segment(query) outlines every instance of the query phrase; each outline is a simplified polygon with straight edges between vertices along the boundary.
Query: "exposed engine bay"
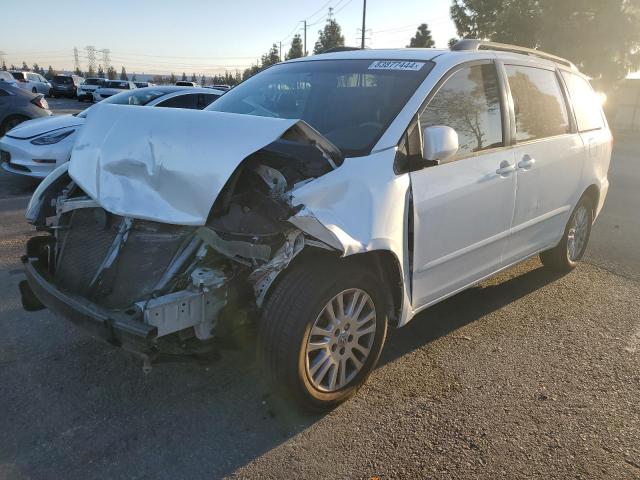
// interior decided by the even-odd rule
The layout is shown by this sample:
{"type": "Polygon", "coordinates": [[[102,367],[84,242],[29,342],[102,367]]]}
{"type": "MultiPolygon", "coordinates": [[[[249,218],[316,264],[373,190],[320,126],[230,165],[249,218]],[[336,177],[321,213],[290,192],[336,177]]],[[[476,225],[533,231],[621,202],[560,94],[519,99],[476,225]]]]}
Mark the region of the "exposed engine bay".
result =
{"type": "Polygon", "coordinates": [[[304,210],[304,205],[293,203],[291,191],[340,167],[344,160],[339,150],[305,123],[297,121],[276,140],[246,157],[227,180],[211,208],[204,225],[172,224],[112,213],[86,192],[64,167],[37,191],[26,217],[43,235],[34,236],[28,243],[24,260],[29,281],[21,286],[24,307],[31,310],[47,307],[73,320],[77,317],[92,317],[93,334],[109,342],[141,354],[148,360],[158,353],[195,353],[207,351],[225,323],[233,323],[239,312],[259,308],[269,288],[277,277],[304,248],[320,248],[337,251],[327,230],[316,236],[298,228],[291,219],[304,210]]]}

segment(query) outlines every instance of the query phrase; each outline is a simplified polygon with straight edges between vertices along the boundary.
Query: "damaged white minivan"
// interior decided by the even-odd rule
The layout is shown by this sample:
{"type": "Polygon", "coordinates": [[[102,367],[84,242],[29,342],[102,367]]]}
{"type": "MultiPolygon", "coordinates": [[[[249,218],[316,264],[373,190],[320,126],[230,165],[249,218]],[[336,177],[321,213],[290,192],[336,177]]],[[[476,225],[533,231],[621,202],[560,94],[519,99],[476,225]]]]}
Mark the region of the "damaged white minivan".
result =
{"type": "Polygon", "coordinates": [[[381,353],[389,325],[402,327],[423,309],[537,253],[546,266],[568,272],[584,255],[593,222],[602,208],[607,191],[612,138],[597,97],[586,79],[570,62],[540,52],[465,39],[450,50],[419,49],[342,51],[294,60],[267,69],[228,92],[205,111],[98,106],[77,139],[70,162],[58,168],[37,188],[25,216],[41,233],[29,240],[23,260],[28,281],[21,283],[22,303],[28,311],[47,307],[90,331],[95,336],[143,356],[147,367],[161,354],[194,354],[214,349],[216,340],[247,315],[259,322],[259,361],[279,387],[307,406],[328,409],[353,395],[372,371],[381,353]]]}

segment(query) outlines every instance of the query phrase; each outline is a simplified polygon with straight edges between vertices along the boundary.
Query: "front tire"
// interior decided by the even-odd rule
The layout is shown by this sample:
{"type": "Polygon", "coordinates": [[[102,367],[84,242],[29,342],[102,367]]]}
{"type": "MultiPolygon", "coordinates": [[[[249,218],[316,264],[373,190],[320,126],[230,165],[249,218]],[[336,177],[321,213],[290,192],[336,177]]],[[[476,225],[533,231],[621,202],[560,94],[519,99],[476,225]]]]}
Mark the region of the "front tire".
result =
{"type": "Polygon", "coordinates": [[[329,262],[309,261],[293,266],[275,287],[263,310],[258,341],[258,357],[269,378],[278,389],[298,402],[303,408],[311,410],[324,410],[333,408],[353,396],[365,382],[377,363],[386,339],[388,310],[380,283],[373,274],[355,264],[330,260],[329,262]]]}
{"type": "Polygon", "coordinates": [[[592,205],[589,198],[585,196],[581,198],[578,204],[574,210],[566,226],[563,237],[559,244],[552,249],[541,253],[540,258],[544,266],[552,270],[565,273],[574,269],[584,256],[590,237],[591,229],[593,222],[593,212],[592,205]]]}

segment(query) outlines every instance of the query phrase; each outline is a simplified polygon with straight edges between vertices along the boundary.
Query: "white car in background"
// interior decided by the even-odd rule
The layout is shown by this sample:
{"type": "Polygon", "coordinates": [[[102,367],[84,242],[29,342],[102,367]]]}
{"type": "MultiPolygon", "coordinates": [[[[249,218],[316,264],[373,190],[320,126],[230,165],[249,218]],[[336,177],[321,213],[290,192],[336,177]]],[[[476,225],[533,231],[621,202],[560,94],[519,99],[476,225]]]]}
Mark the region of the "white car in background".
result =
{"type": "Polygon", "coordinates": [[[8,84],[12,86],[17,87],[17,82],[16,80],[10,72],[6,71],[1,71],[0,69],[0,84],[5,83],[3,84],[8,84]]]}
{"type": "MultiPolygon", "coordinates": [[[[0,151],[4,160],[1,168],[10,173],[42,179],[58,166],[68,161],[77,135],[93,107],[90,107],[77,115],[62,115],[23,122],[0,139],[0,151]]],[[[110,104],[197,109],[202,110],[226,92],[216,90],[185,87],[166,86],[162,87],[152,87],[122,92],[103,101],[110,104]]]]}
{"type": "Polygon", "coordinates": [[[98,102],[108,98],[119,93],[123,91],[130,90],[138,88],[137,87],[134,82],[123,80],[107,80],[102,86],[96,89],[93,93],[93,101],[98,102]]]}
{"type": "Polygon", "coordinates": [[[31,91],[33,93],[39,93],[48,96],[50,95],[51,85],[42,75],[33,72],[17,71],[9,71],[9,72],[17,82],[17,86],[20,88],[31,91]]]}
{"type": "Polygon", "coordinates": [[[100,78],[87,78],[78,86],[76,96],[79,101],[93,101],[93,93],[99,88],[104,85],[107,80],[100,78]]]}

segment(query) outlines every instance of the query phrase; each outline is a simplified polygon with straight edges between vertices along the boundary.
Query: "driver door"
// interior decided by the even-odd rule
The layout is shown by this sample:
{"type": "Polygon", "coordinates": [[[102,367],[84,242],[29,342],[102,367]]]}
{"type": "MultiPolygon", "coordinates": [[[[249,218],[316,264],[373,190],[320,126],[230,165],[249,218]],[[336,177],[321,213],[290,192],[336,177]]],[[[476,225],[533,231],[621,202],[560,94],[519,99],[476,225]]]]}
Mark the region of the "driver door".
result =
{"type": "Polygon", "coordinates": [[[515,206],[516,179],[514,153],[506,147],[504,93],[494,62],[487,61],[466,64],[453,71],[439,88],[419,117],[419,132],[430,126],[445,125],[453,128],[459,135],[459,149],[452,161],[410,173],[414,206],[413,309],[424,307],[458,291],[501,268],[503,253],[510,230],[515,206]]]}

